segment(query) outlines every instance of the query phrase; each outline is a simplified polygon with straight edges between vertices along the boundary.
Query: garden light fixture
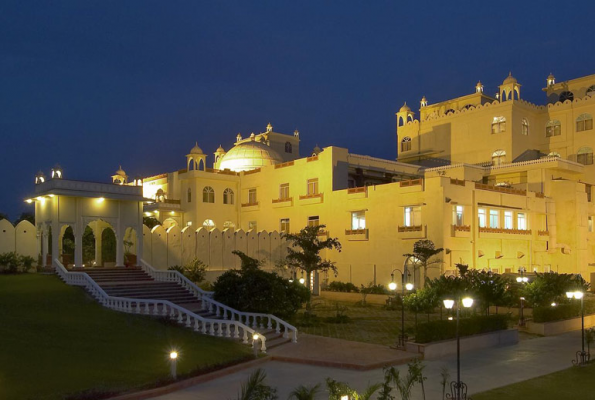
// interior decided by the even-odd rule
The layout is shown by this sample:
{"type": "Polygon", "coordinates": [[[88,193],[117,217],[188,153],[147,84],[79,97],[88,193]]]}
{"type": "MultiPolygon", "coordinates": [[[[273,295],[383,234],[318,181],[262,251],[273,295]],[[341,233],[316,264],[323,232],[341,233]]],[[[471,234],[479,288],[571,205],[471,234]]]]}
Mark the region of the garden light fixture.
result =
{"type": "Polygon", "coordinates": [[[580,300],[581,304],[581,350],[576,352],[576,360],[572,361],[574,365],[583,366],[587,364],[590,359],[590,354],[585,351],[585,338],[584,315],[584,293],[581,291],[570,291],[565,293],[568,299],[575,299],[580,300]]]}
{"type": "MultiPolygon", "coordinates": [[[[412,257],[406,257],[403,267],[403,272],[399,269],[394,269],[391,273],[391,280],[388,286],[391,291],[396,291],[398,285],[395,281],[395,276],[394,274],[397,270],[401,275],[401,313],[401,334],[397,344],[397,348],[404,349],[406,340],[405,333],[405,325],[404,304],[405,290],[410,291],[414,288],[413,284],[407,281],[410,275],[407,266],[407,261],[412,257]]],[[[395,297],[396,299],[396,292],[395,297]]]]}
{"type": "Polygon", "coordinates": [[[177,376],[177,372],[176,370],[177,368],[177,364],[178,352],[174,350],[172,350],[169,355],[170,363],[170,371],[172,379],[176,380],[177,376]]]}
{"type": "MultiPolygon", "coordinates": [[[[472,307],[474,300],[468,297],[456,300],[448,299],[443,300],[445,308],[450,309],[456,308],[456,331],[457,353],[457,380],[450,383],[451,392],[450,397],[447,394],[447,398],[462,400],[467,400],[467,385],[461,381],[460,374],[460,336],[459,332],[460,312],[461,305],[466,308],[472,307]]],[[[447,319],[452,320],[452,316],[447,319]]]]}

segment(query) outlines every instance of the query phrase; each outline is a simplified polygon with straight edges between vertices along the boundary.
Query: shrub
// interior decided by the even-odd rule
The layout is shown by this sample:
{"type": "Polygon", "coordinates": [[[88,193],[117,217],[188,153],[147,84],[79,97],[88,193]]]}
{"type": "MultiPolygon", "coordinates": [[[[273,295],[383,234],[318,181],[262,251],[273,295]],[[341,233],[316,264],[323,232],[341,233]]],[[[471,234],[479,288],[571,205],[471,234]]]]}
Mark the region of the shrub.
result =
{"type": "Polygon", "coordinates": [[[333,281],[327,286],[326,290],[334,292],[351,292],[358,293],[359,289],[352,283],[348,282],[333,281]]]}
{"type": "Polygon", "coordinates": [[[190,280],[198,284],[205,279],[206,275],[207,266],[203,262],[196,258],[193,259],[193,260],[187,263],[184,267],[177,265],[169,267],[168,270],[174,270],[179,272],[185,276],[190,280]]]}
{"type": "Polygon", "coordinates": [[[11,274],[28,272],[29,269],[33,268],[33,264],[35,263],[35,259],[33,257],[20,255],[15,252],[9,252],[0,254],[0,266],[3,270],[4,273],[11,273],[11,274]]]}
{"type": "MultiPolygon", "coordinates": [[[[574,301],[572,302],[563,304],[559,304],[555,307],[549,306],[535,307],[533,310],[533,322],[542,323],[562,320],[580,317],[581,313],[580,301],[574,301]]],[[[585,314],[591,314],[595,313],[595,299],[585,299],[584,304],[585,314]]]]}
{"type": "MultiPolygon", "coordinates": [[[[490,316],[474,316],[470,318],[465,318],[460,320],[459,333],[461,337],[507,329],[508,327],[508,316],[504,315],[492,315],[490,316]]],[[[456,337],[456,320],[439,320],[425,323],[420,323],[417,327],[415,334],[416,343],[426,343],[444,340],[452,339],[456,337]]]]}

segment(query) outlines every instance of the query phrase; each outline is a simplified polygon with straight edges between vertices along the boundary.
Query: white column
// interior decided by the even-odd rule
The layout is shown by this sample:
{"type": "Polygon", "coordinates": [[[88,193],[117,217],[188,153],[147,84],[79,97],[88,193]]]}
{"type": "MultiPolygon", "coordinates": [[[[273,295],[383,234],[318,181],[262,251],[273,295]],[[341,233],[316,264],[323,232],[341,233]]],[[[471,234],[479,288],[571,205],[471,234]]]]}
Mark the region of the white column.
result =
{"type": "Polygon", "coordinates": [[[99,226],[99,222],[96,222],[95,225],[94,235],[95,239],[95,260],[96,266],[101,266],[102,264],[102,236],[103,228],[99,226]]]}
{"type": "Polygon", "coordinates": [[[123,244],[124,236],[122,232],[118,229],[118,231],[116,234],[116,267],[119,267],[124,266],[124,251],[123,244]]]}
{"type": "Polygon", "coordinates": [[[51,256],[52,258],[51,265],[52,267],[54,263],[54,259],[59,259],[60,255],[60,227],[59,223],[53,222],[51,226],[52,236],[52,246],[51,256]]]}
{"type": "Polygon", "coordinates": [[[75,245],[74,258],[74,266],[78,268],[83,267],[83,246],[82,241],[83,233],[84,229],[81,229],[80,224],[76,224],[74,228],[75,245]]]}
{"type": "Polygon", "coordinates": [[[41,261],[42,266],[46,266],[47,264],[47,260],[49,241],[49,234],[43,228],[40,232],[41,249],[42,257],[42,263],[41,261]]]}

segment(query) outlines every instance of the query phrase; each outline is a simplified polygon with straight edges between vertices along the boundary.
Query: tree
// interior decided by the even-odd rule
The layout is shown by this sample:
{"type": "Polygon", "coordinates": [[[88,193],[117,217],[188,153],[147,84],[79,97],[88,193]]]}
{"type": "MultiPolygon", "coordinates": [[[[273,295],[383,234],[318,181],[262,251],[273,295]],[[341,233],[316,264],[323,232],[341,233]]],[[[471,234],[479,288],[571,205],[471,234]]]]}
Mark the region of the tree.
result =
{"type": "Polygon", "coordinates": [[[301,385],[294,389],[289,395],[288,400],[315,400],[316,395],[320,392],[320,383],[314,386],[308,387],[301,385]]]}
{"type": "Polygon", "coordinates": [[[277,393],[276,389],[264,383],[267,374],[260,368],[251,374],[246,382],[242,384],[240,394],[238,395],[237,400],[274,400],[278,399],[277,393]]]}
{"type": "Polygon", "coordinates": [[[590,284],[585,281],[580,275],[568,274],[560,274],[553,272],[547,273],[536,273],[535,279],[531,282],[525,285],[522,292],[527,301],[534,306],[547,306],[553,302],[561,303],[567,301],[565,293],[570,290],[581,290],[585,292],[589,290],[590,284]]]}
{"type": "Polygon", "coordinates": [[[297,234],[283,233],[282,238],[286,239],[291,245],[287,250],[288,254],[286,259],[289,266],[303,270],[307,276],[306,282],[310,282],[312,272],[325,272],[331,270],[337,275],[337,270],[334,262],[324,259],[320,255],[321,251],[327,249],[341,251],[341,245],[337,238],[328,238],[324,240],[320,240],[320,232],[324,230],[325,225],[309,226],[302,229],[297,234]]]}
{"type": "Polygon", "coordinates": [[[434,242],[428,239],[423,239],[414,243],[413,253],[404,254],[404,256],[412,258],[414,262],[414,270],[421,268],[423,269],[423,281],[425,282],[427,278],[427,270],[430,268],[436,268],[435,264],[442,264],[442,259],[436,259],[435,256],[442,252],[443,248],[436,249],[434,242]]]}
{"type": "Polygon", "coordinates": [[[471,290],[481,306],[489,316],[489,305],[505,305],[505,295],[507,288],[509,288],[512,282],[510,278],[506,278],[499,274],[495,274],[489,271],[468,270],[464,276],[464,279],[468,280],[471,290]]]}
{"type": "Polygon", "coordinates": [[[22,212],[20,216],[15,222],[15,226],[22,221],[25,220],[29,222],[34,225],[35,225],[35,217],[33,213],[27,212],[22,212]]]}
{"type": "Polygon", "coordinates": [[[161,222],[154,217],[144,216],[143,219],[143,224],[147,226],[150,229],[158,225],[161,225],[161,222]]]}

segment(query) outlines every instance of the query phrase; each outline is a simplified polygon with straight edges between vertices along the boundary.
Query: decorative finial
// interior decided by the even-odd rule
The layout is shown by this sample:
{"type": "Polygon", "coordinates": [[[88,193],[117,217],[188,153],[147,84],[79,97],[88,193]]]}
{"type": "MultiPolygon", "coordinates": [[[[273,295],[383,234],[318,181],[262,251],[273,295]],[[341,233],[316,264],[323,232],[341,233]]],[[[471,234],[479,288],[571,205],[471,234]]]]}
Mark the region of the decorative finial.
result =
{"type": "Polygon", "coordinates": [[[267,133],[268,132],[271,132],[273,128],[270,122],[269,122],[266,128],[267,133]]]}

